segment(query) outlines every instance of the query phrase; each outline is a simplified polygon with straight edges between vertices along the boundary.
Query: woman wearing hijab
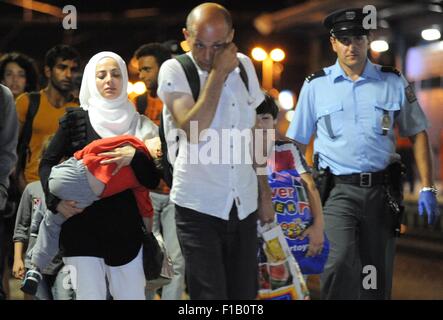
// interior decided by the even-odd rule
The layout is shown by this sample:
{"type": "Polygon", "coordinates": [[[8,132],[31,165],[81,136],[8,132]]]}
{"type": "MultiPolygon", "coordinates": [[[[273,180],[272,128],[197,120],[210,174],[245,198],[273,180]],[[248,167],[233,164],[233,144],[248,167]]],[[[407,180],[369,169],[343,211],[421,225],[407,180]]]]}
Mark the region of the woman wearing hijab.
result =
{"type": "MultiPolygon", "coordinates": [[[[46,198],[48,208],[55,214],[61,214],[68,219],[62,226],[60,237],[60,246],[63,253],[65,263],[69,268],[77,299],[106,299],[106,279],[109,285],[109,291],[114,299],[144,299],[145,281],[141,256],[142,236],[139,213],[133,191],[127,190],[110,197],[100,199],[84,209],[78,208],[72,199],[59,199],[49,192],[48,179],[52,167],[58,164],[62,158],[71,156],[94,140],[122,135],[132,135],[143,141],[158,136],[158,128],[147,118],[139,115],[127,97],[127,86],[128,78],[126,66],[121,57],[111,52],[100,52],[91,58],[84,71],[80,92],[81,108],[70,110],[60,121],[60,126],[43,157],[40,164],[40,175],[46,198]]],[[[154,163],[145,153],[137,150],[133,146],[127,145],[106,153],[107,158],[102,164],[116,163],[116,171],[125,166],[130,166],[140,184],[151,189],[157,186],[159,178],[154,163]]]]}

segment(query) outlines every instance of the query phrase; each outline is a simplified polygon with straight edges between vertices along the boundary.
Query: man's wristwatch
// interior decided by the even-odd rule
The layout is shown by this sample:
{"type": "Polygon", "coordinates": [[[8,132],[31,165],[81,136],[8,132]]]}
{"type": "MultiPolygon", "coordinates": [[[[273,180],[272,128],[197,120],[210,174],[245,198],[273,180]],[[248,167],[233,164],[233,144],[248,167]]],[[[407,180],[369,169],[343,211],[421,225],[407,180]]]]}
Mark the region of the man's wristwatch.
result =
{"type": "Polygon", "coordinates": [[[436,195],[437,195],[437,188],[434,186],[430,186],[432,187],[424,187],[419,191],[422,192],[429,191],[436,195]]]}

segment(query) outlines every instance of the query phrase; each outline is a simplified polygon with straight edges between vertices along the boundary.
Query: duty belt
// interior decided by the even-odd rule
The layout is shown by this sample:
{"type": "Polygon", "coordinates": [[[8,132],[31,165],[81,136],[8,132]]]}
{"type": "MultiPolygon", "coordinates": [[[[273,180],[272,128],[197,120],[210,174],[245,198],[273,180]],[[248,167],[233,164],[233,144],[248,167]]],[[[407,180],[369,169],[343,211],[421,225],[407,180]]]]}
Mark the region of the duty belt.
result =
{"type": "Polygon", "coordinates": [[[386,184],[388,183],[388,173],[384,170],[379,172],[369,173],[359,173],[347,175],[334,175],[334,182],[337,184],[350,184],[359,186],[369,188],[375,185],[386,184]]]}

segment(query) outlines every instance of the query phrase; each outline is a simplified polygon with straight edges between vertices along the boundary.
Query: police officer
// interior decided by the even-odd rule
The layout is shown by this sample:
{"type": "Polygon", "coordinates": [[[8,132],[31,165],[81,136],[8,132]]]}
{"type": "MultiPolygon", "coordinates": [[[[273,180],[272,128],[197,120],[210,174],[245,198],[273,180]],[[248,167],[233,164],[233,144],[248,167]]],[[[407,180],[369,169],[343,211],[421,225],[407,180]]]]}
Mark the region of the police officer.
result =
{"type": "Polygon", "coordinates": [[[392,285],[392,274],[394,251],[394,232],[400,201],[392,201],[392,189],[400,190],[393,167],[400,160],[395,151],[394,125],[398,126],[401,135],[409,137],[414,145],[414,152],[423,188],[420,193],[419,204],[420,213],[425,207],[430,224],[438,214],[435,188],[433,184],[431,157],[427,133],[428,123],[411,87],[402,75],[392,67],[383,67],[370,62],[367,55],[369,45],[368,30],[364,28],[363,21],[365,16],[362,9],[346,9],[334,12],[326,17],[324,24],[329,31],[332,48],[337,55],[336,63],[307,77],[302,89],[294,116],[286,135],[306,146],[315,130],[314,151],[318,155],[320,170],[331,171],[332,183],[324,208],[325,230],[331,245],[330,255],[321,279],[321,298],[326,299],[389,299],[392,285]]]}

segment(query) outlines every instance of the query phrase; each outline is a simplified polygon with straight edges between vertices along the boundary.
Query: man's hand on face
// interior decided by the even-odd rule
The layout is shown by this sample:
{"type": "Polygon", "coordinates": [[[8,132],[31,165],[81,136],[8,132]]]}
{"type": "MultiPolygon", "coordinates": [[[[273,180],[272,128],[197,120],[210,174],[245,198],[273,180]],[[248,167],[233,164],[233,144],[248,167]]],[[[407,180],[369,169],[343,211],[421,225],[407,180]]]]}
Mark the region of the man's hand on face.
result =
{"type": "Polygon", "coordinates": [[[237,56],[237,46],[232,42],[225,44],[224,48],[219,49],[215,54],[212,66],[214,70],[222,73],[227,76],[230,73],[237,67],[238,67],[239,63],[237,56]]]}

